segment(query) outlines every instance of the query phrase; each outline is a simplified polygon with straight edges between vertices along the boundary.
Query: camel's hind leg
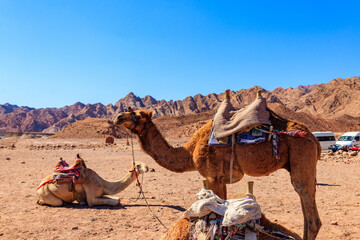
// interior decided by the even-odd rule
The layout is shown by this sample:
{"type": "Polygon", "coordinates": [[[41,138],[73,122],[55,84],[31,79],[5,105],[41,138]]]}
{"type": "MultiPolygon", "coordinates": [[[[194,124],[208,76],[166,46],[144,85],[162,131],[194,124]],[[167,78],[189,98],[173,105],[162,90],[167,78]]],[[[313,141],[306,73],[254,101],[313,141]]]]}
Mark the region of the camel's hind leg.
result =
{"type": "Polygon", "coordinates": [[[290,172],[291,178],[291,182],[295,190],[300,196],[302,209],[304,217],[304,231],[303,240],[311,240],[315,239],[318,232],[321,226],[320,218],[318,213],[315,199],[316,187],[316,176],[317,152],[317,147],[312,139],[303,138],[302,145],[301,143],[293,144],[291,145],[290,156],[290,162],[291,168],[290,172]]]}
{"type": "Polygon", "coordinates": [[[46,186],[44,186],[37,190],[38,197],[39,195],[39,200],[36,202],[40,205],[60,206],[64,205],[62,199],[59,198],[52,194],[52,192],[48,190],[46,186]]]}

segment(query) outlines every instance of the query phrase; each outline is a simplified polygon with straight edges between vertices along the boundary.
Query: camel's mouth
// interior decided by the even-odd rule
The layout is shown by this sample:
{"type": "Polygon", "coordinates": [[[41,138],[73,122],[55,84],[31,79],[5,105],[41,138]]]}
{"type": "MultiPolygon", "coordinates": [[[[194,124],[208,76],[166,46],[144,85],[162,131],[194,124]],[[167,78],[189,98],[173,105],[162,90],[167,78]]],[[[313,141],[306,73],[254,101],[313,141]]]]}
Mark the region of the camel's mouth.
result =
{"type": "Polygon", "coordinates": [[[148,165],[147,167],[146,165],[143,169],[144,174],[145,173],[149,171],[148,165]]]}
{"type": "Polygon", "coordinates": [[[145,173],[149,171],[149,169],[147,165],[142,163],[143,164],[136,164],[136,166],[137,172],[141,173],[145,173]]]}

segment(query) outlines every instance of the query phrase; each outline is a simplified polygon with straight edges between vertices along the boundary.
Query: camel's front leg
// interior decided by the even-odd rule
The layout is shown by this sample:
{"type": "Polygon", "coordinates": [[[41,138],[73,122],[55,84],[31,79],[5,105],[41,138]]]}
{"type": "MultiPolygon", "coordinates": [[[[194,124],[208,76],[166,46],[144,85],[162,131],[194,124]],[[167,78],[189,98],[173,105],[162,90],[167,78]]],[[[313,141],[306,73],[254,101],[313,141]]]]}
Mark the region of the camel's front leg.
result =
{"type": "Polygon", "coordinates": [[[87,202],[89,206],[102,205],[116,206],[120,204],[119,198],[112,198],[94,197],[89,197],[87,194],[87,202]]]}
{"type": "Polygon", "coordinates": [[[227,199],[227,195],[226,184],[224,180],[224,177],[218,177],[214,178],[208,177],[207,178],[209,185],[209,189],[213,191],[216,195],[223,199],[227,199]]]}
{"type": "Polygon", "coordinates": [[[89,206],[101,205],[105,205],[116,206],[120,204],[119,198],[111,198],[102,196],[98,197],[95,197],[100,195],[98,194],[96,194],[96,189],[92,189],[91,187],[85,186],[84,185],[84,189],[86,194],[86,199],[89,206]]]}

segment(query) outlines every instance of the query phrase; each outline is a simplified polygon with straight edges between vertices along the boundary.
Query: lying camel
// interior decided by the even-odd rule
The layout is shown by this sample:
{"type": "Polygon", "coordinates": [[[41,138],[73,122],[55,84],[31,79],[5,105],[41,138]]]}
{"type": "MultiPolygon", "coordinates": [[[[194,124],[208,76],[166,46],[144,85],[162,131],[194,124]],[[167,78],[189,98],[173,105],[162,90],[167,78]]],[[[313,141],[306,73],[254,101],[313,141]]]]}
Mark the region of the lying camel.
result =
{"type": "Polygon", "coordinates": [[[173,147],[169,145],[152,121],[152,111],[142,110],[120,113],[115,120],[115,124],[122,125],[138,136],[141,148],[155,160],[161,166],[171,171],[180,173],[190,171],[197,171],[209,181],[209,188],[222,199],[226,199],[226,184],[233,183],[241,180],[245,174],[252,176],[266,176],[279,169],[286,169],[290,174],[292,185],[300,197],[304,220],[304,226],[303,239],[308,240],[314,240],[321,226],[315,199],[316,187],[316,165],[321,153],[320,144],[307,127],[301,123],[284,119],[269,109],[270,119],[274,129],[284,131],[298,130],[307,132],[306,137],[295,137],[284,134],[278,135],[280,142],[279,146],[280,160],[274,158],[272,141],[268,141],[256,144],[242,145],[236,144],[234,152],[235,157],[232,169],[232,181],[230,181],[230,161],[232,153],[232,146],[209,146],[208,142],[212,126],[212,121],[210,121],[196,132],[190,141],[181,147],[173,147]]]}
{"type": "Polygon", "coordinates": [[[116,194],[122,191],[126,188],[133,182],[136,180],[138,174],[146,173],[148,169],[147,165],[138,161],[125,176],[116,182],[110,182],[105,180],[94,171],[86,166],[83,160],[78,156],[77,160],[82,164],[79,177],[73,185],[71,180],[60,182],[53,181],[53,174],[46,176],[41,182],[39,187],[36,191],[39,197],[38,203],[39,205],[62,206],[64,202],[71,203],[76,200],[79,204],[84,205],[87,203],[89,206],[102,205],[106,205],[115,206],[120,204],[120,197],[113,197],[107,196],[116,194]]]}

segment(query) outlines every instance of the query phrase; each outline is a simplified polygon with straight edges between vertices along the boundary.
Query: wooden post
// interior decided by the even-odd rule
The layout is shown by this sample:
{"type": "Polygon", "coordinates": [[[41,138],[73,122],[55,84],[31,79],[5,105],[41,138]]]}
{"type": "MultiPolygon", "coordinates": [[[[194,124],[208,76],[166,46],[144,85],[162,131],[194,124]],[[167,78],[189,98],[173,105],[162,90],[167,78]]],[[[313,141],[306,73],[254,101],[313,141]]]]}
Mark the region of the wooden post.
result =
{"type": "Polygon", "coordinates": [[[253,189],[254,181],[248,181],[247,184],[247,192],[245,193],[249,193],[253,194],[253,189]]]}
{"type": "Polygon", "coordinates": [[[203,180],[202,184],[202,188],[206,190],[209,190],[209,184],[208,180],[203,180]]]}
{"type": "Polygon", "coordinates": [[[257,90],[257,98],[260,98],[261,96],[262,90],[257,90]]]}
{"type": "MultiPolygon", "coordinates": [[[[254,232],[247,227],[245,229],[245,239],[243,240],[257,240],[257,236],[256,232],[254,232]]],[[[248,181],[247,184],[247,189],[246,196],[255,200],[255,196],[253,194],[253,189],[254,181],[248,181]]]]}
{"type": "Polygon", "coordinates": [[[255,200],[255,196],[253,195],[253,191],[254,181],[248,181],[247,183],[247,187],[246,196],[255,200]]]}
{"type": "Polygon", "coordinates": [[[225,91],[225,98],[229,100],[230,98],[230,91],[231,90],[227,89],[225,91]]]}

